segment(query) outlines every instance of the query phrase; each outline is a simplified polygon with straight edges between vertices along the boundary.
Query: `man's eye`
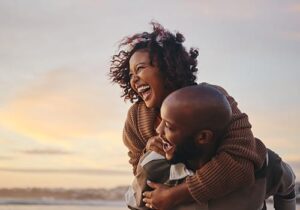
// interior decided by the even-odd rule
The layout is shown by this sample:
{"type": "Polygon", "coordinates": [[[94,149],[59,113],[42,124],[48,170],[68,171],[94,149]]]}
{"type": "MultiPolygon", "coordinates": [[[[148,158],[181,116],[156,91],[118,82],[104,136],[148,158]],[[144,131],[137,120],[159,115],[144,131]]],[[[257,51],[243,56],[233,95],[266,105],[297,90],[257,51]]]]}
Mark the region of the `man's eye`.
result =
{"type": "Polygon", "coordinates": [[[165,127],[170,130],[171,130],[170,126],[166,123],[165,122],[165,127]]]}

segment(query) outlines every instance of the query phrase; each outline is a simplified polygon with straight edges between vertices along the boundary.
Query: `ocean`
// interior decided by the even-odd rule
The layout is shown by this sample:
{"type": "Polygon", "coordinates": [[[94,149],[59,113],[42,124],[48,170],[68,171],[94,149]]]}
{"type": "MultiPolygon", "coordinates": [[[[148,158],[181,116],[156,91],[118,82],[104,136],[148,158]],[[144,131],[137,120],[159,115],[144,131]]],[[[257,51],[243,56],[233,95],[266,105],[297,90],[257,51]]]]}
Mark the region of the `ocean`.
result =
{"type": "MultiPolygon", "coordinates": [[[[125,204],[125,201],[121,199],[124,198],[124,194],[128,187],[119,187],[107,190],[105,189],[59,189],[61,188],[55,189],[29,188],[23,189],[0,189],[0,210],[124,210],[128,209],[125,204]]],[[[267,203],[268,210],[274,210],[272,203],[267,203]]],[[[297,210],[300,210],[300,204],[297,204],[297,210]]]]}
{"type": "Polygon", "coordinates": [[[82,201],[74,200],[76,201],[64,200],[54,200],[50,201],[49,199],[41,200],[28,200],[24,199],[22,200],[0,199],[0,210],[120,210],[127,209],[124,202],[122,201],[103,201],[99,200],[95,201],[96,200],[86,201],[82,201]]]}

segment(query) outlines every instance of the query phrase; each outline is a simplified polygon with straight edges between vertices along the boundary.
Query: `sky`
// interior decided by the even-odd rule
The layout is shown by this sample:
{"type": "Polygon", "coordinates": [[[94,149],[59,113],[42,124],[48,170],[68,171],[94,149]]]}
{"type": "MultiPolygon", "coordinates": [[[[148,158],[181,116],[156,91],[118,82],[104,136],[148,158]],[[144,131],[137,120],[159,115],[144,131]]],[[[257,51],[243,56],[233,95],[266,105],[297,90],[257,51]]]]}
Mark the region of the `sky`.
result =
{"type": "Polygon", "coordinates": [[[114,187],[121,185],[128,185],[132,182],[131,168],[128,162],[127,150],[122,141],[122,130],[128,109],[131,104],[120,98],[121,89],[110,82],[108,76],[111,56],[117,53],[119,41],[124,37],[138,32],[151,31],[150,21],[156,20],[172,32],[178,31],[184,34],[186,40],[184,44],[187,48],[194,47],[199,48],[198,67],[198,82],[206,82],[219,85],[226,89],[237,101],[241,110],[249,115],[254,135],[259,138],[293,167],[296,174],[300,178],[300,145],[299,141],[300,115],[300,58],[300,2],[291,0],[248,0],[230,0],[226,1],[206,0],[182,0],[150,1],[126,0],[122,1],[110,0],[26,0],[0,0],[0,9],[0,108],[0,188],[25,187],[53,187],[76,188],[114,187]]]}

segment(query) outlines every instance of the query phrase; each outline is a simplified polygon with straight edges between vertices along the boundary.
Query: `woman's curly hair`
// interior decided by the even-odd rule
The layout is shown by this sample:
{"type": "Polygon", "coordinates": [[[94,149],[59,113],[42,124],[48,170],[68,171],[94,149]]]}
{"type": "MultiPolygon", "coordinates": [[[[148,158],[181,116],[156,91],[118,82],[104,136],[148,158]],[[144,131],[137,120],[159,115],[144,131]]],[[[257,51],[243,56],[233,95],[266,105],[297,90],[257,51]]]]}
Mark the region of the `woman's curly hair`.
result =
{"type": "Polygon", "coordinates": [[[173,34],[165,29],[159,24],[155,22],[150,22],[154,30],[150,33],[146,32],[134,34],[133,36],[125,37],[121,42],[119,46],[120,51],[112,57],[109,75],[112,82],[118,83],[123,90],[122,98],[128,99],[132,102],[141,100],[138,94],[131,88],[130,81],[130,76],[129,61],[132,55],[138,50],[146,50],[149,52],[150,60],[150,64],[154,66],[153,61],[155,59],[157,67],[162,73],[166,82],[165,86],[174,90],[187,86],[194,85],[196,84],[197,61],[198,51],[197,49],[191,48],[188,53],[182,44],[185,40],[183,35],[180,33],[173,34]],[[126,47],[126,49],[121,49],[122,47],[126,47]]]}

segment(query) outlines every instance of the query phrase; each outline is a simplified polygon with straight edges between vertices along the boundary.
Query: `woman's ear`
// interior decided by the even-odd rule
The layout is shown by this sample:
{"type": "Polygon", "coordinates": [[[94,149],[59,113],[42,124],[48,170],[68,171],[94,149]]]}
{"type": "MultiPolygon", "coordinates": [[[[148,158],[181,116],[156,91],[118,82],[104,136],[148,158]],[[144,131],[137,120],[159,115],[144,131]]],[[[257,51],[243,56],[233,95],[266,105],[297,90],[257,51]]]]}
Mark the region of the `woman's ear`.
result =
{"type": "Polygon", "coordinates": [[[198,145],[200,145],[212,143],[213,139],[213,135],[214,136],[212,131],[210,130],[201,130],[197,135],[195,140],[198,145]]]}

